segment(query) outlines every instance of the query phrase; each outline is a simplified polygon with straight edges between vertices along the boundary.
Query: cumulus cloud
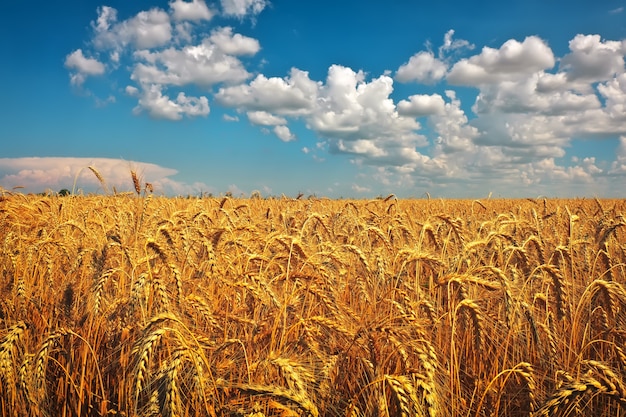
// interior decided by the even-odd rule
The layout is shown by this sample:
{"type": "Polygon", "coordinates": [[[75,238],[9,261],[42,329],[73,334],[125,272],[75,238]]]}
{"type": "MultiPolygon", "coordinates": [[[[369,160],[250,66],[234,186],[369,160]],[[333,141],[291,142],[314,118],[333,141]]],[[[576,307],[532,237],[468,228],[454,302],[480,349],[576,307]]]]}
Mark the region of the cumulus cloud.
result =
{"type": "Polygon", "coordinates": [[[156,8],[151,9],[147,11],[142,11],[133,17],[120,22],[117,21],[117,10],[107,6],[103,6],[98,9],[98,17],[95,23],[91,23],[95,31],[94,43],[98,48],[109,49],[121,49],[131,44],[134,48],[153,48],[165,45],[172,39],[172,28],[169,15],[163,10],[156,8]]]}
{"type": "Polygon", "coordinates": [[[598,92],[605,101],[607,115],[612,119],[622,122],[622,121],[626,123],[626,73],[623,73],[607,81],[598,85],[598,92]]]}
{"type": "Polygon", "coordinates": [[[105,69],[105,65],[93,58],[86,58],[83,54],[82,49],[78,49],[67,56],[65,61],[65,65],[67,68],[74,69],[82,73],[89,75],[99,75],[104,73],[105,69]]]}
{"type": "Polygon", "coordinates": [[[574,111],[581,111],[598,108],[602,105],[595,94],[584,94],[564,88],[559,88],[558,76],[551,76],[552,86],[545,79],[545,74],[537,73],[530,75],[526,78],[486,85],[482,87],[474,105],[473,109],[477,114],[498,112],[511,113],[526,113],[531,112],[552,115],[565,114],[574,111]]]}
{"type": "Polygon", "coordinates": [[[317,100],[319,85],[310,79],[308,72],[293,68],[289,76],[284,78],[274,77],[269,78],[260,74],[248,84],[220,88],[215,97],[218,102],[224,106],[266,111],[286,115],[308,114],[317,100]]]}
{"type": "Polygon", "coordinates": [[[448,55],[453,54],[458,51],[465,50],[472,50],[475,46],[468,41],[461,39],[452,39],[455,32],[452,28],[444,36],[443,44],[439,47],[439,54],[437,58],[431,50],[421,51],[413,55],[408,62],[400,66],[395,75],[396,80],[403,83],[412,82],[417,82],[427,84],[433,84],[444,78],[448,70],[448,55]]]}
{"type": "Polygon", "coordinates": [[[224,15],[242,18],[248,15],[253,16],[260,14],[269,3],[268,1],[264,0],[221,0],[221,3],[224,15]]]}
{"type": "Polygon", "coordinates": [[[308,125],[316,132],[330,141],[332,150],[376,157],[388,156],[393,148],[393,154],[401,159],[407,156],[402,154],[402,150],[426,145],[425,139],[415,132],[422,127],[414,118],[399,115],[395,105],[390,96],[393,90],[393,80],[388,76],[384,75],[367,82],[363,71],[356,72],[349,68],[333,64],[329,69],[325,84],[320,87],[320,99],[316,103],[314,110],[307,118],[308,125]]]}
{"type": "Polygon", "coordinates": [[[192,84],[205,88],[220,83],[236,83],[246,80],[250,75],[236,55],[254,55],[260,47],[257,40],[233,33],[231,28],[223,28],[214,31],[198,45],[188,45],[181,48],[171,47],[157,51],[143,50],[136,51],[133,55],[137,62],[130,77],[145,91],[138,104],[137,110],[146,109],[151,116],[179,120],[183,114],[190,116],[207,115],[209,110],[207,97],[193,98],[179,95],[176,101],[172,101],[161,95],[161,91],[168,86],[181,87],[192,84]]]}
{"type": "Polygon", "coordinates": [[[409,100],[401,100],[397,106],[399,115],[402,115],[416,117],[421,117],[431,115],[442,114],[444,113],[445,105],[444,99],[438,94],[431,95],[413,95],[409,97],[409,100]]]}
{"type": "Polygon", "coordinates": [[[214,14],[207,6],[203,0],[193,0],[189,2],[182,0],[176,0],[169,3],[174,20],[180,21],[185,20],[194,21],[211,20],[214,14]]]}
{"type": "Polygon", "coordinates": [[[180,120],[184,116],[192,117],[197,116],[204,116],[208,115],[210,110],[207,98],[203,96],[199,97],[188,97],[181,91],[174,100],[163,94],[161,85],[154,84],[144,87],[140,97],[138,105],[134,110],[137,114],[146,110],[151,117],[159,119],[180,120]]]}
{"type": "Polygon", "coordinates": [[[432,52],[428,51],[421,51],[411,57],[408,62],[400,66],[396,73],[395,79],[401,82],[419,82],[429,84],[435,83],[440,80],[446,75],[447,65],[442,61],[436,58],[432,52]]]}
{"type": "Polygon", "coordinates": [[[288,127],[289,126],[282,125],[278,125],[273,128],[274,132],[279,139],[284,142],[288,142],[292,141],[296,139],[294,134],[292,133],[288,127]]]}
{"type": "MultiPolygon", "coordinates": [[[[444,141],[445,146],[439,146],[442,157],[451,150],[465,148],[460,166],[466,173],[483,174],[497,170],[503,181],[509,181],[523,171],[522,182],[529,185],[576,182],[601,184],[607,173],[594,158],[573,159],[570,166],[557,164],[557,158],[564,158],[572,141],[577,138],[602,137],[626,134],[626,75],[624,75],[623,41],[602,41],[599,36],[577,35],[570,43],[571,52],[561,59],[557,72],[545,72],[553,69],[556,59],[547,45],[540,38],[530,37],[523,42],[508,41],[499,49],[484,48],[481,54],[460,61],[452,67],[446,79],[450,84],[454,83],[479,87],[472,109],[476,116],[468,124],[476,129],[470,143],[451,147],[444,141]]],[[[445,161],[449,167],[453,161],[445,161]]]]}
{"type": "Polygon", "coordinates": [[[588,183],[592,181],[593,174],[584,168],[591,168],[595,172],[601,171],[594,164],[594,159],[588,159],[584,162],[584,166],[579,165],[575,166],[565,167],[557,165],[553,158],[546,158],[532,164],[532,171],[536,174],[540,175],[544,181],[547,179],[551,179],[569,183],[573,182],[578,183],[588,183]]]}
{"type": "Polygon", "coordinates": [[[367,193],[371,191],[371,188],[365,186],[361,186],[357,184],[353,184],[351,188],[352,188],[352,190],[358,193],[367,193]]]}
{"type": "Polygon", "coordinates": [[[529,36],[522,42],[512,39],[507,41],[498,49],[484,47],[479,55],[472,56],[468,59],[462,59],[452,67],[446,78],[449,83],[455,85],[466,85],[475,86],[497,82],[504,79],[509,80],[518,77],[522,77],[535,72],[551,68],[555,65],[555,58],[551,49],[543,40],[535,36],[529,36]]]}
{"type": "Polygon", "coordinates": [[[152,184],[156,193],[169,194],[195,194],[200,191],[208,191],[210,187],[202,183],[188,184],[173,180],[171,177],[178,173],[177,170],[150,163],[117,159],[103,158],[51,157],[26,157],[22,158],[0,158],[0,186],[9,190],[17,186],[24,187],[24,192],[42,192],[48,189],[58,191],[63,188],[77,192],[103,192],[102,185],[88,167],[92,167],[96,169],[104,180],[109,191],[115,189],[119,192],[130,191],[134,189],[130,173],[131,169],[137,172],[143,180],[152,184]]]}
{"type": "Polygon", "coordinates": [[[133,97],[137,97],[139,94],[139,89],[134,86],[130,86],[130,85],[125,87],[125,93],[129,96],[133,97]]]}
{"type": "MultiPolygon", "coordinates": [[[[88,77],[105,74],[109,70],[127,71],[134,85],[127,85],[122,92],[138,101],[134,113],[171,120],[209,115],[209,100],[248,118],[250,123],[286,142],[298,140],[291,127],[295,121],[313,132],[318,141],[317,147],[300,147],[318,160],[321,153],[347,154],[357,168],[369,171],[382,185],[404,187],[421,186],[462,187],[472,181],[495,181],[505,190],[514,183],[541,187],[551,181],[577,181],[581,184],[599,184],[601,179],[623,175],[626,151],[619,150],[614,161],[568,158],[568,148],[575,139],[611,138],[626,137],[626,40],[605,40],[597,35],[577,35],[570,40],[568,53],[557,58],[546,41],[536,36],[506,40],[499,48],[484,47],[476,53],[469,41],[454,38],[454,29],[445,33],[441,46],[412,54],[397,69],[378,75],[341,65],[330,65],[324,79],[312,79],[308,71],[294,67],[284,76],[270,76],[249,68],[262,48],[258,40],[239,33],[231,26],[206,28],[214,13],[203,0],[170,0],[168,12],[155,8],[120,21],[116,9],[101,6],[93,26],[92,43],[67,55],[64,61],[75,85],[82,85],[88,77]],[[429,85],[423,88],[408,84],[394,92],[394,82],[429,85]],[[457,97],[456,86],[467,86],[462,91],[457,97]]],[[[241,19],[258,15],[269,3],[263,0],[222,0],[222,15],[241,19]]],[[[239,121],[239,116],[223,114],[223,121],[239,121]]]]}
{"type": "Polygon", "coordinates": [[[81,86],[88,75],[102,75],[105,71],[105,65],[96,59],[94,58],[88,58],[83,55],[82,49],[78,49],[66,56],[65,63],[65,67],[73,71],[71,74],[71,81],[73,85],[81,86]]]}
{"type": "Polygon", "coordinates": [[[214,30],[209,39],[214,44],[224,53],[228,55],[254,55],[259,51],[260,47],[258,40],[235,33],[234,35],[232,27],[226,27],[214,30]]]}
{"type": "Polygon", "coordinates": [[[456,97],[456,93],[451,90],[446,90],[446,96],[450,101],[444,105],[443,112],[433,115],[431,120],[434,125],[434,130],[438,135],[436,140],[437,146],[436,152],[451,153],[464,152],[468,154],[475,150],[475,145],[472,140],[478,135],[478,130],[474,127],[469,125],[467,116],[461,107],[461,101],[456,97]]]}
{"type": "Polygon", "coordinates": [[[247,111],[247,116],[251,123],[257,125],[268,126],[285,125],[288,121],[284,118],[275,116],[267,112],[263,111],[247,111]]]}
{"type": "Polygon", "coordinates": [[[603,81],[615,74],[620,74],[624,72],[624,56],[626,53],[626,41],[602,41],[599,35],[584,35],[578,34],[569,43],[569,47],[571,52],[563,57],[560,63],[560,69],[565,72],[569,81],[581,80],[590,83],[599,81],[603,81]]]}
{"type": "Polygon", "coordinates": [[[307,127],[315,132],[328,146],[330,152],[351,154],[358,158],[362,158],[361,162],[376,164],[392,163],[397,164],[411,163],[423,157],[415,148],[427,145],[427,139],[418,132],[422,127],[415,119],[417,112],[443,112],[443,98],[434,96],[420,103],[420,98],[413,98],[413,103],[407,102],[403,113],[399,111],[390,96],[393,91],[393,80],[386,74],[368,81],[365,74],[340,65],[331,65],[324,83],[311,80],[308,73],[294,68],[286,78],[258,76],[248,84],[222,88],[216,95],[217,102],[226,106],[234,107],[241,111],[246,111],[251,122],[263,126],[274,126],[274,133],[283,141],[295,140],[295,136],[288,130],[289,119],[303,119],[307,127]]]}
{"type": "MultiPolygon", "coordinates": [[[[208,96],[192,96],[184,89],[195,85],[208,93],[215,84],[236,85],[250,78],[250,74],[242,61],[243,57],[249,57],[258,53],[260,46],[258,40],[235,32],[232,27],[216,27],[208,35],[200,22],[212,20],[214,13],[203,0],[170,0],[168,12],[159,8],[142,11],[126,19],[119,19],[117,10],[107,5],[97,8],[97,18],[92,22],[93,36],[90,43],[93,56],[109,56],[109,62],[102,62],[88,56],[81,48],[66,56],[65,65],[70,71],[71,83],[80,87],[89,76],[103,74],[108,65],[111,69],[130,68],[130,79],[136,83],[123,88],[126,95],[138,98],[135,114],[145,113],[152,117],[179,120],[184,116],[205,116],[209,113],[208,96]],[[176,93],[168,91],[177,87],[176,93]]],[[[265,2],[232,1],[223,6],[233,13],[257,13],[265,6],[265,2]]]]}
{"type": "Polygon", "coordinates": [[[217,83],[230,82],[234,83],[243,81],[250,76],[239,59],[231,55],[221,53],[209,39],[205,39],[201,44],[189,46],[179,49],[172,47],[162,50],[153,52],[146,50],[137,51],[134,55],[138,62],[132,71],[131,79],[140,83],[153,83],[178,86],[193,84],[203,87],[208,87],[217,83]]]}

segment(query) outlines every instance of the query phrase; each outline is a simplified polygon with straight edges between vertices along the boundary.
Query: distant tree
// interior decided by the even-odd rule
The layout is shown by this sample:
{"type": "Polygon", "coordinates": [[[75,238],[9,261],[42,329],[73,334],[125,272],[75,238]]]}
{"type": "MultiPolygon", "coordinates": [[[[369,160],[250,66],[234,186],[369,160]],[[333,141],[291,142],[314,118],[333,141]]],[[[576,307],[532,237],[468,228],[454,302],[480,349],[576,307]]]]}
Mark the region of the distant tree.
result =
{"type": "Polygon", "coordinates": [[[67,189],[61,189],[58,193],[59,196],[69,196],[71,194],[69,190],[67,189]]]}

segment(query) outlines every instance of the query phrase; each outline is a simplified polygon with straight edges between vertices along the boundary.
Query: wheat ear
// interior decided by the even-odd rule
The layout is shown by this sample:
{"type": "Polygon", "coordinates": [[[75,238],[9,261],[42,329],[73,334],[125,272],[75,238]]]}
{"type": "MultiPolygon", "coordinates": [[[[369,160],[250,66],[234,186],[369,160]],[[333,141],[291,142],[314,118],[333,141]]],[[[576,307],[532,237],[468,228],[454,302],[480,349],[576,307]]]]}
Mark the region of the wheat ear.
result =
{"type": "Polygon", "coordinates": [[[3,386],[7,396],[14,405],[16,396],[15,389],[15,368],[17,361],[17,353],[18,347],[17,345],[28,325],[21,321],[9,328],[7,333],[0,343],[0,380],[4,383],[0,386],[3,386]]]}

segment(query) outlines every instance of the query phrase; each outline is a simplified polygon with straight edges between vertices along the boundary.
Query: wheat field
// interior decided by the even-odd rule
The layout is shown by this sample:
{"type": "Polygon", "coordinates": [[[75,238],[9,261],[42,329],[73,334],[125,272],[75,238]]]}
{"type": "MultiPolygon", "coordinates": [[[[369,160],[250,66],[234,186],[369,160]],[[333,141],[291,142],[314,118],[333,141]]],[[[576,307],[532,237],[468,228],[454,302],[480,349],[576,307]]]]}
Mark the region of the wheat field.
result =
{"type": "Polygon", "coordinates": [[[0,202],[0,416],[542,416],[626,416],[626,201],[587,199],[468,200],[402,199],[349,200],[270,198],[169,198],[150,195],[39,196],[5,193],[0,202]]]}

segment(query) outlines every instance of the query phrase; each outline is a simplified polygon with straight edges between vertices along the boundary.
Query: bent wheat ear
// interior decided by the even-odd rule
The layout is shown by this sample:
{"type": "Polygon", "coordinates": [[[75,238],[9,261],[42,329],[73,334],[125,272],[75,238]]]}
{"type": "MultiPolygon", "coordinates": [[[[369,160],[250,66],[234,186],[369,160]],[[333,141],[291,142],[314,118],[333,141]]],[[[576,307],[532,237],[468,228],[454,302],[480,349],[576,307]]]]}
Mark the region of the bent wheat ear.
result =
{"type": "Polygon", "coordinates": [[[557,319],[560,320],[564,318],[569,313],[568,296],[564,278],[562,274],[558,268],[552,265],[546,264],[540,266],[540,269],[546,271],[552,279],[552,283],[554,288],[557,313],[557,319]]]}
{"type": "Polygon", "coordinates": [[[599,380],[590,376],[584,376],[579,381],[570,383],[557,390],[543,405],[533,416],[536,417],[549,417],[557,415],[570,415],[571,410],[575,408],[583,395],[601,395],[611,397],[618,401],[621,405],[626,405],[626,398],[619,392],[614,389],[614,385],[603,378],[599,380]]]}
{"type": "Polygon", "coordinates": [[[309,415],[313,417],[319,417],[319,411],[316,405],[306,397],[297,392],[278,386],[272,385],[250,384],[225,384],[220,381],[216,381],[216,385],[221,385],[225,388],[232,388],[258,395],[267,395],[272,396],[286,400],[298,406],[309,415]]]}
{"type": "Polygon", "coordinates": [[[108,188],[104,178],[94,166],[88,166],[87,168],[93,173],[98,180],[106,194],[109,194],[108,188]]]}
{"type": "Polygon", "coordinates": [[[401,417],[407,417],[414,416],[420,414],[419,400],[418,400],[413,382],[409,377],[402,375],[385,375],[384,377],[394,394],[399,406],[401,417]]]}
{"type": "Polygon", "coordinates": [[[480,308],[474,301],[469,299],[465,299],[458,304],[456,308],[455,315],[457,318],[459,314],[464,312],[467,313],[471,320],[474,328],[474,339],[475,345],[474,347],[476,352],[480,351],[483,344],[482,337],[482,322],[483,320],[480,308]]]}

